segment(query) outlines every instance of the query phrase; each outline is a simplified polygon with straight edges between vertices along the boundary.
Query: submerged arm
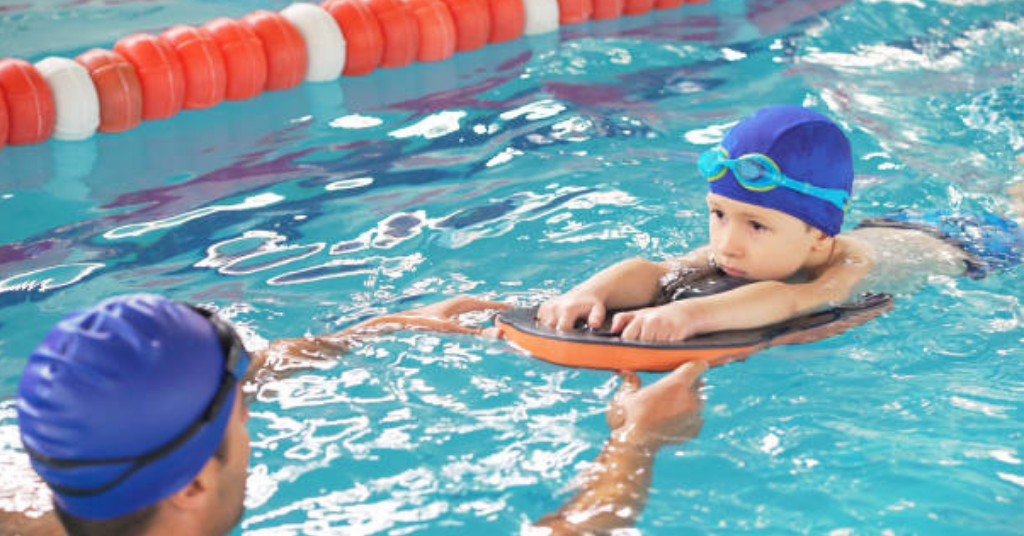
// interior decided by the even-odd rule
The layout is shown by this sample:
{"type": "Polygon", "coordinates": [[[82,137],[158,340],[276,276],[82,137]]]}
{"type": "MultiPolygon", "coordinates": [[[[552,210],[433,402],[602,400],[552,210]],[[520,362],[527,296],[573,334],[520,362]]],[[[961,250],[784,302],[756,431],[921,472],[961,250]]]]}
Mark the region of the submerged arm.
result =
{"type": "Polygon", "coordinates": [[[371,318],[337,332],[319,336],[308,336],[275,340],[264,350],[253,352],[248,378],[252,378],[257,372],[274,366],[278,361],[295,357],[314,360],[334,359],[345,353],[355,343],[359,340],[396,331],[413,329],[449,333],[461,333],[494,336],[498,333],[494,328],[485,328],[464,325],[457,320],[460,315],[475,311],[508,309],[509,304],[487,301],[465,296],[457,296],[431,305],[411,310],[371,318]]]}
{"type": "Polygon", "coordinates": [[[607,413],[611,436],[594,462],[582,476],[581,490],[559,510],[540,519],[534,526],[549,529],[547,534],[562,536],[581,534],[604,534],[615,529],[633,526],[645,506],[652,477],[655,453],[664,445],[681,442],[696,436],[701,426],[700,401],[696,393],[696,384],[699,376],[707,368],[703,362],[693,362],[682,366],[652,385],[639,390],[639,378],[633,373],[622,372],[623,382],[607,413]]]}

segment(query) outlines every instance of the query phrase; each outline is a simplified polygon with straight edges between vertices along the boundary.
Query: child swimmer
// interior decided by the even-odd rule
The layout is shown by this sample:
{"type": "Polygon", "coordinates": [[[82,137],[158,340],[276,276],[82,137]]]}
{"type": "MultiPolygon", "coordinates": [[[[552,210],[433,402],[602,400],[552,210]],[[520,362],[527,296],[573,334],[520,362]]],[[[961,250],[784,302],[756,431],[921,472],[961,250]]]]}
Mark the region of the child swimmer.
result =
{"type": "MultiPolygon", "coordinates": [[[[909,280],[920,274],[984,276],[989,270],[1017,265],[1024,246],[1024,234],[1017,223],[991,214],[978,216],[943,213],[916,215],[904,213],[865,221],[853,232],[838,234],[850,201],[853,173],[849,140],[833,121],[814,111],[793,104],[764,107],[732,128],[720,145],[702,154],[697,165],[709,185],[708,203],[710,243],[670,262],[657,262],[639,258],[622,261],[600,272],[563,295],[541,305],[537,315],[539,323],[553,329],[570,330],[582,319],[590,326],[602,326],[609,310],[642,308],[614,315],[610,329],[625,339],[658,342],[683,340],[701,333],[764,326],[827,306],[840,304],[865,292],[891,291],[891,281],[909,280]],[[756,282],[721,293],[653,306],[681,276],[714,270],[756,282]]],[[[1010,188],[1016,211],[1024,207],[1024,186],[1010,188]]]]}

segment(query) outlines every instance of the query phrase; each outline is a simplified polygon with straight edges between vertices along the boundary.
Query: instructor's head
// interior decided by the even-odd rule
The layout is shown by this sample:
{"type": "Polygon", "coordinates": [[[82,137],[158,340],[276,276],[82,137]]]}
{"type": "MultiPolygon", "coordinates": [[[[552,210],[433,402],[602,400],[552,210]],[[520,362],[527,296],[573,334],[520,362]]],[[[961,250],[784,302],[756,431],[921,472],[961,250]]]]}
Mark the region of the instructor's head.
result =
{"type": "Polygon", "coordinates": [[[250,441],[245,428],[246,415],[238,380],[243,377],[250,358],[231,326],[212,313],[158,296],[142,294],[110,298],[93,307],[70,314],[54,326],[28,360],[19,385],[17,407],[20,432],[34,469],[52,490],[57,512],[70,536],[100,534],[145,534],[155,529],[185,534],[225,534],[241,517],[250,441]]]}

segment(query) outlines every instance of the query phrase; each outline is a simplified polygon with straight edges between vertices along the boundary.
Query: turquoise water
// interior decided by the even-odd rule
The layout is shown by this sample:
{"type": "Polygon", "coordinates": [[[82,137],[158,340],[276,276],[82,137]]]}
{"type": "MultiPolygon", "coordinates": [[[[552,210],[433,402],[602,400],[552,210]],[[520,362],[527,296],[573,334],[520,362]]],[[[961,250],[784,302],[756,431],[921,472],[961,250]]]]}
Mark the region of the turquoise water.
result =
{"type": "MultiPolygon", "coordinates": [[[[804,103],[831,115],[851,134],[857,175],[851,222],[898,208],[1007,211],[1006,185],[1024,179],[1018,157],[1024,150],[1024,5],[1018,1],[715,1],[666,13],[570,27],[557,34],[495,46],[444,62],[288,90],[144,125],[130,133],[0,150],[0,492],[0,508],[37,512],[48,505],[19,448],[13,404],[19,370],[47,327],[64,313],[118,292],[149,291],[218,306],[255,348],[274,338],[338,330],[362,318],[467,293],[520,304],[536,304],[619,258],[674,256],[705,241],[704,186],[694,173],[696,154],[718,141],[731,122],[770,102],[804,103]]],[[[939,276],[897,299],[895,311],[844,335],[809,345],[775,348],[706,374],[704,426],[696,440],[660,452],[650,500],[637,528],[646,534],[1022,534],[1024,494],[1023,272],[1019,267],[980,281],[939,276]]],[[[611,373],[560,368],[521,355],[500,342],[417,333],[383,336],[335,362],[260,386],[252,410],[253,453],[244,534],[509,534],[555,508],[572,494],[572,476],[597,453],[607,433],[602,412],[617,383],[611,373]]],[[[286,6],[276,1],[0,2],[0,54],[37,60],[50,53],[67,57],[136,31],[286,6]]]]}

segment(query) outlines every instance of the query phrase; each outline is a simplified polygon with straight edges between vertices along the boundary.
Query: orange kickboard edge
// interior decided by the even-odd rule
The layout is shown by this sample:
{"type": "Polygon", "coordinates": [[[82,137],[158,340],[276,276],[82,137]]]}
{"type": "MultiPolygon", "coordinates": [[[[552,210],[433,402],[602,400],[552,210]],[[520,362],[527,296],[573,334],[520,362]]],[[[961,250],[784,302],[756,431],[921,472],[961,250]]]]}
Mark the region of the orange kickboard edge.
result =
{"type": "Polygon", "coordinates": [[[869,294],[852,303],[805,315],[759,328],[724,331],[699,335],[684,341],[669,343],[654,343],[626,340],[616,336],[594,331],[584,328],[566,332],[553,330],[536,324],[537,307],[517,308],[502,312],[495,319],[496,326],[503,330],[505,338],[539,359],[564,366],[613,370],[625,370],[654,372],[671,370],[688,361],[702,360],[714,365],[743,359],[764,348],[776,345],[809,343],[838,334],[878,316],[892,308],[894,299],[888,294],[869,294]]]}

